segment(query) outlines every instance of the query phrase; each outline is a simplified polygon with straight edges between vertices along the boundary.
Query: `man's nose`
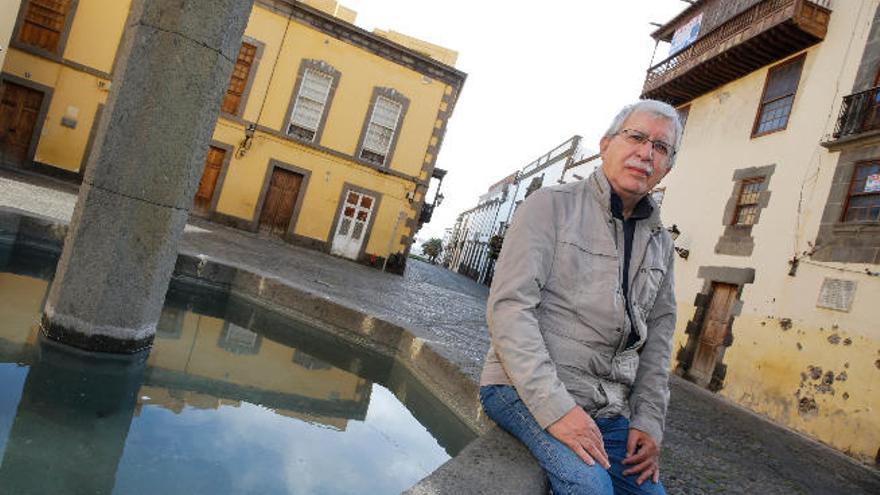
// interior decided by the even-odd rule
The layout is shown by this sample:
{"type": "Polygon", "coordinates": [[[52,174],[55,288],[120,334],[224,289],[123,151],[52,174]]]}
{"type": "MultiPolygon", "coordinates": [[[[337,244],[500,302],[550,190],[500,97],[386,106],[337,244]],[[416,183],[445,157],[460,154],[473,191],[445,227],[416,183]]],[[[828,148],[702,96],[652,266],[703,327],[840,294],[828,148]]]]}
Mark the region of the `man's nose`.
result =
{"type": "Polygon", "coordinates": [[[643,159],[648,161],[652,161],[654,157],[654,152],[653,143],[647,140],[637,146],[637,152],[639,157],[643,159]]]}

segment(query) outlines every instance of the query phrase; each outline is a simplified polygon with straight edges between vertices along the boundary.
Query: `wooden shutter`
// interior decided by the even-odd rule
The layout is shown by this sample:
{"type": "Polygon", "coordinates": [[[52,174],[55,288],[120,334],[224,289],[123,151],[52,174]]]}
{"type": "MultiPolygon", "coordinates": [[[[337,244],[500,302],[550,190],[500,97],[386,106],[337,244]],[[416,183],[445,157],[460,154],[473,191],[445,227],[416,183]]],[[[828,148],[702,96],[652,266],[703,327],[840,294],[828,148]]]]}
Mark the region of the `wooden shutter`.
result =
{"type": "Polygon", "coordinates": [[[251,71],[256,55],[257,47],[247,43],[242,43],[225,98],[221,107],[223,112],[234,114],[238,114],[242,99],[247,86],[251,71]]]}
{"type": "Polygon", "coordinates": [[[64,28],[70,5],[70,0],[26,0],[24,17],[19,36],[21,42],[52,52],[57,51],[62,32],[64,28]]]}
{"type": "Polygon", "coordinates": [[[312,69],[306,69],[294,107],[291,117],[291,127],[297,127],[307,131],[302,137],[312,139],[317,131],[324,113],[326,104],[333,80],[331,76],[312,69]]]}

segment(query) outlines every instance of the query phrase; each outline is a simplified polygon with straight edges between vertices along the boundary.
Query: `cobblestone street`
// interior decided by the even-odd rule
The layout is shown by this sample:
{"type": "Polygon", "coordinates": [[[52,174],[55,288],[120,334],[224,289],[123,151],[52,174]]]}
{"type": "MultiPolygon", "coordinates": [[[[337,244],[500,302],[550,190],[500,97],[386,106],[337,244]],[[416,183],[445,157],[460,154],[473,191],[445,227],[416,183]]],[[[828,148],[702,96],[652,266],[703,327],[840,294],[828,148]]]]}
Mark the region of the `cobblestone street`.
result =
{"type": "MultiPolygon", "coordinates": [[[[406,327],[476,381],[489,342],[483,314],[488,289],[462,276],[411,258],[403,278],[327,255],[200,220],[192,220],[186,229],[181,252],[203,256],[281,279],[284,283],[318,294],[344,305],[406,327]]],[[[785,494],[880,494],[880,473],[822,445],[780,427],[703,389],[674,377],[662,466],[663,478],[669,493],[707,494],[724,493],[785,494]]],[[[0,171],[0,206],[68,222],[76,200],[75,186],[40,177],[23,176],[0,171]]]]}

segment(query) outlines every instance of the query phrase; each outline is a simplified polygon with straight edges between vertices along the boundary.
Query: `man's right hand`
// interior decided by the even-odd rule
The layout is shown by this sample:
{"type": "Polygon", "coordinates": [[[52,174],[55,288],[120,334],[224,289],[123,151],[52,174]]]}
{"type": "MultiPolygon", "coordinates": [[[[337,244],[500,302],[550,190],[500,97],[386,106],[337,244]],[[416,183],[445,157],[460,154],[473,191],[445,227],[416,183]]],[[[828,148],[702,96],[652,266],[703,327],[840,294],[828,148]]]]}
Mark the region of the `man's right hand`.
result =
{"type": "Polygon", "coordinates": [[[593,466],[596,461],[607,470],[610,466],[601,433],[594,421],[581,407],[575,406],[562,417],[546,428],[548,433],[570,448],[589,465],[593,466]]]}

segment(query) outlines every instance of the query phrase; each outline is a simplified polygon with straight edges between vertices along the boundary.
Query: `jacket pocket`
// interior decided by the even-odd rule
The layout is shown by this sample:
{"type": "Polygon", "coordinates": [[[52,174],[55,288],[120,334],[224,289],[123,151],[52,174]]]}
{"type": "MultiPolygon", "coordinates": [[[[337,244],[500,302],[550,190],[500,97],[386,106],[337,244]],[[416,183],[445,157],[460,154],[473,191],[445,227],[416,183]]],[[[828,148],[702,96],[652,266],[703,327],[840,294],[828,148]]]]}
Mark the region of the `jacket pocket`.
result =
{"type": "Polygon", "coordinates": [[[572,291],[583,291],[595,285],[592,281],[610,279],[609,283],[618,282],[617,263],[617,254],[613,247],[602,242],[588,243],[581,239],[570,239],[564,238],[557,241],[553,272],[553,278],[561,289],[572,291]]]}
{"type": "Polygon", "coordinates": [[[640,275],[643,280],[642,288],[636,301],[646,318],[651,311],[666,274],[667,269],[665,265],[657,264],[651,264],[640,269],[640,275]]]}
{"type": "Polygon", "coordinates": [[[609,399],[600,381],[595,377],[585,373],[581,370],[575,367],[562,365],[557,367],[558,374],[568,391],[574,399],[576,403],[592,415],[609,404],[609,399]]]}

